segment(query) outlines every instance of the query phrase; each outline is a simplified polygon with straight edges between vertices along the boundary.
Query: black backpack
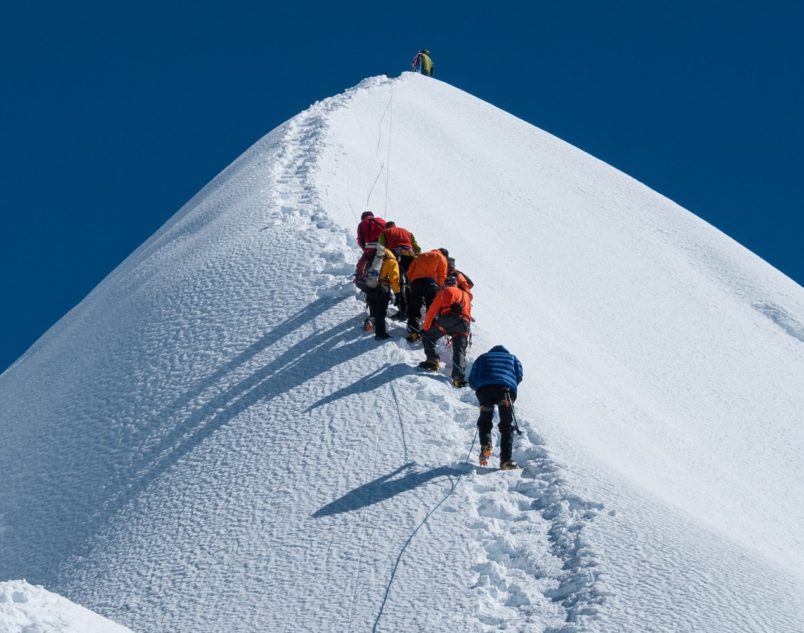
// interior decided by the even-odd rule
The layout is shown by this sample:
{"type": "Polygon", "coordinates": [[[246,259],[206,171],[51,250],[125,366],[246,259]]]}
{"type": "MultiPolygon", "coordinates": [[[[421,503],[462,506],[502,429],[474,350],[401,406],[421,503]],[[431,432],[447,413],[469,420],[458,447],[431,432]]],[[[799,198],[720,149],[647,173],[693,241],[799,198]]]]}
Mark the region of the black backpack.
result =
{"type": "Polygon", "coordinates": [[[458,317],[464,320],[468,320],[468,317],[463,313],[464,308],[463,304],[463,300],[465,296],[465,292],[461,290],[461,302],[453,302],[450,306],[450,314],[458,317]]]}

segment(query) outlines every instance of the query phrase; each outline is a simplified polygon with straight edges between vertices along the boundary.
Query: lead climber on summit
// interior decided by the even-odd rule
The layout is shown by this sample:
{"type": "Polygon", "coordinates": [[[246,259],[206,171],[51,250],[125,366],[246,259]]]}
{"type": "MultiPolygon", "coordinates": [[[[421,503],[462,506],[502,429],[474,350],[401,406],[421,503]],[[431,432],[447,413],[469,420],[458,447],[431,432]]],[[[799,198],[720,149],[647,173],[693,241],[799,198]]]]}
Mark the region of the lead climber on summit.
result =
{"type": "Polygon", "coordinates": [[[429,50],[425,49],[421,49],[414,58],[411,65],[413,72],[416,72],[420,67],[422,75],[433,77],[434,75],[434,64],[430,56],[429,50]]]}

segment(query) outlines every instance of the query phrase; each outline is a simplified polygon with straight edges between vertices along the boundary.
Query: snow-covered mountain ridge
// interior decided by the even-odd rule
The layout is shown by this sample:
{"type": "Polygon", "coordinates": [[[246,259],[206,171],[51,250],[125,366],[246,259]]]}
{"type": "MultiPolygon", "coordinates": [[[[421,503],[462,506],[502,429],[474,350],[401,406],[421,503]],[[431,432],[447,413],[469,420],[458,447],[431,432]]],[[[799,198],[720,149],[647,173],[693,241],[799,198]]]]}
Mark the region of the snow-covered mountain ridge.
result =
{"type": "Polygon", "coordinates": [[[7,493],[0,502],[0,580],[27,577],[136,630],[538,630],[801,630],[804,515],[802,403],[804,295],[800,287],[705,223],[632,179],[530,125],[443,83],[408,74],[394,80],[376,78],[315,105],[265,137],[204,189],[0,378],[2,447],[7,493]],[[480,474],[468,466],[476,413],[473,396],[412,369],[423,353],[400,341],[380,345],[357,330],[362,309],[348,280],[356,255],[352,237],[359,213],[368,208],[412,230],[425,248],[446,246],[476,283],[474,354],[504,342],[526,365],[517,415],[527,432],[514,451],[525,472],[480,474]]]}

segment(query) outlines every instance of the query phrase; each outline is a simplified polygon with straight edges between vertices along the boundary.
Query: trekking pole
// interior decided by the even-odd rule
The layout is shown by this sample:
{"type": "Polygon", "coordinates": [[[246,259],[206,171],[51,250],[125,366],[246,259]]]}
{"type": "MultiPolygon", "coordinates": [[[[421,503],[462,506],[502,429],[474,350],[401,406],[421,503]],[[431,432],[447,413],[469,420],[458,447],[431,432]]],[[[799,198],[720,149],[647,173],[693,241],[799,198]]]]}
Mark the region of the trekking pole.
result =
{"type": "Polygon", "coordinates": [[[473,448],[477,439],[479,431],[479,428],[476,426],[474,435],[470,447],[469,452],[464,462],[464,465],[468,463],[471,457],[473,448]]]}
{"type": "Polygon", "coordinates": [[[513,425],[514,429],[518,435],[522,435],[522,433],[518,426],[517,420],[514,411],[513,403],[510,397],[510,390],[506,388],[505,393],[505,397],[511,412],[513,421],[513,425]]]}

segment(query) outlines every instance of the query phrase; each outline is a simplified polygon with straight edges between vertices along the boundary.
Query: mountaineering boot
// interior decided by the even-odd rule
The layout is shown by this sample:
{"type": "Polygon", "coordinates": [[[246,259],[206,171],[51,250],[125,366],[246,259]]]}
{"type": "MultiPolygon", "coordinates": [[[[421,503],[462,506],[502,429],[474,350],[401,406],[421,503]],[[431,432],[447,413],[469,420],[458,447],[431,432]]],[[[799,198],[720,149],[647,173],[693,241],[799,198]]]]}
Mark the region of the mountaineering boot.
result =
{"type": "Polygon", "coordinates": [[[513,437],[513,431],[509,426],[509,428],[501,430],[500,441],[500,457],[501,469],[505,463],[512,463],[516,468],[516,464],[512,461],[513,437]]]}
{"type": "Polygon", "coordinates": [[[370,332],[374,330],[374,322],[372,317],[367,317],[364,322],[363,325],[363,330],[367,332],[370,332]]]}
{"type": "Polygon", "coordinates": [[[501,463],[500,468],[502,470],[514,470],[519,468],[519,466],[512,460],[508,460],[506,461],[501,463]]]}
{"type": "Polygon", "coordinates": [[[420,338],[419,334],[415,332],[409,332],[406,338],[409,343],[413,343],[417,342],[420,338]]]}
{"type": "Polygon", "coordinates": [[[379,331],[375,333],[375,340],[382,341],[387,340],[392,338],[393,337],[386,332],[379,332],[379,331]]]}
{"type": "Polygon", "coordinates": [[[481,445],[479,457],[479,462],[480,466],[486,466],[490,457],[491,453],[492,447],[490,443],[486,443],[481,445]]]}
{"type": "Polygon", "coordinates": [[[465,379],[460,377],[455,377],[452,379],[452,383],[455,388],[461,388],[465,387],[467,383],[465,379]]]}
{"type": "Polygon", "coordinates": [[[439,367],[439,363],[438,359],[428,359],[418,364],[418,368],[419,367],[428,371],[437,371],[439,367]]]}

